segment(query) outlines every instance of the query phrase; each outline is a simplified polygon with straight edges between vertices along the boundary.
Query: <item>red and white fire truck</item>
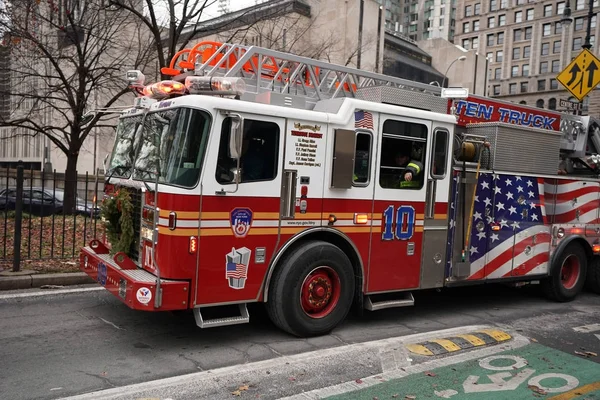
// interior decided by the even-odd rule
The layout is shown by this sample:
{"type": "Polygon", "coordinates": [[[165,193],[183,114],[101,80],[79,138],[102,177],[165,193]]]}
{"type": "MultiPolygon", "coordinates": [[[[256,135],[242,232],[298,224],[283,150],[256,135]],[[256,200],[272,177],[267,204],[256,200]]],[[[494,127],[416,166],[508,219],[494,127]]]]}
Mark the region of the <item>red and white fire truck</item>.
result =
{"type": "Polygon", "coordinates": [[[413,291],[489,282],[540,283],[556,301],[570,301],[586,286],[600,294],[600,182],[598,178],[599,126],[593,119],[474,96],[449,99],[436,87],[255,47],[205,42],[182,51],[162,73],[173,78],[145,86],[142,72],[130,71],[127,76],[138,95],[135,106],[120,115],[114,149],[106,168],[105,202],[126,191],[131,204],[119,208],[120,216],[108,220],[113,230],[130,239],[122,251],[111,251],[109,244],[97,239],[81,250],[79,267],[132,309],[150,311],[192,309],[199,327],[212,327],[249,322],[248,303],[263,302],[276,326],[297,336],[323,335],[344,320],[352,306],[369,310],[414,305],[413,291]]]}

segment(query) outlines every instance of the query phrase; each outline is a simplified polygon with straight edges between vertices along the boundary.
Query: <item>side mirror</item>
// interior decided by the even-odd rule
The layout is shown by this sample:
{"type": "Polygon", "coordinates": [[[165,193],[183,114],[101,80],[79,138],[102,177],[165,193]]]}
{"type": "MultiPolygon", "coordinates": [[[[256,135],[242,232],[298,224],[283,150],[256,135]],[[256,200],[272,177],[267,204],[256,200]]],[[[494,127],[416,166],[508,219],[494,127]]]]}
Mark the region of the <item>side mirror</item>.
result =
{"type": "Polygon", "coordinates": [[[239,160],[242,154],[243,132],[243,118],[239,115],[231,115],[230,141],[229,142],[229,151],[231,158],[239,160]]]}

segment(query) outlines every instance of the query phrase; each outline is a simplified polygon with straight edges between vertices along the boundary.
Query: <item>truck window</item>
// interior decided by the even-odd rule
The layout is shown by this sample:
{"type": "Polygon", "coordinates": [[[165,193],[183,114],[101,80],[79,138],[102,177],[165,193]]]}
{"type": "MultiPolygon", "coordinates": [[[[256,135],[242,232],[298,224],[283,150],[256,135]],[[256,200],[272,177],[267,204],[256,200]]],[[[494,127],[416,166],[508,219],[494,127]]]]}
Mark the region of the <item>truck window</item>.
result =
{"type": "Polygon", "coordinates": [[[380,173],[379,183],[382,188],[393,189],[416,190],[423,188],[424,178],[425,149],[427,134],[427,128],[425,125],[402,121],[392,120],[385,120],[383,127],[383,132],[381,146],[380,173]]]}
{"type": "MultiPolygon", "coordinates": [[[[279,126],[273,122],[244,119],[242,156],[240,160],[241,176],[241,183],[273,180],[277,175],[280,133],[279,126]]],[[[236,168],[236,160],[231,158],[229,151],[229,142],[231,118],[226,118],[223,123],[217,164],[216,179],[220,184],[227,184],[234,183],[232,171],[236,168]]]]}
{"type": "Polygon", "coordinates": [[[431,165],[431,176],[436,179],[443,179],[446,174],[446,169],[448,149],[449,132],[444,129],[435,129],[433,136],[433,161],[431,165]]]}
{"type": "Polygon", "coordinates": [[[370,181],[370,169],[371,149],[372,137],[370,132],[356,132],[356,140],[354,161],[353,186],[367,186],[370,181]]]}

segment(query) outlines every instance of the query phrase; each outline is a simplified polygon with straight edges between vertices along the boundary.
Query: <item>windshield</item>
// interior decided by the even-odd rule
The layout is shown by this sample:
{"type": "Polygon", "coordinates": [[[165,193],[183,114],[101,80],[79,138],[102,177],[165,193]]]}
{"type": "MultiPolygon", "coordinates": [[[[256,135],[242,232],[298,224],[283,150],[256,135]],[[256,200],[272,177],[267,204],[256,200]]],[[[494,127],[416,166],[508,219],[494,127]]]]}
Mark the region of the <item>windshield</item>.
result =
{"type": "Polygon", "coordinates": [[[158,172],[158,182],[163,183],[191,187],[195,186],[199,177],[205,148],[207,143],[210,118],[207,113],[197,110],[181,108],[147,114],[142,126],[141,135],[136,135],[140,142],[134,165],[134,179],[155,180],[158,172]]]}
{"type": "Polygon", "coordinates": [[[140,129],[142,120],[142,115],[121,118],[116,129],[116,139],[111,159],[108,170],[115,176],[120,177],[129,177],[131,174],[131,168],[133,164],[135,153],[139,143],[139,139],[140,135],[135,133],[140,129]]]}

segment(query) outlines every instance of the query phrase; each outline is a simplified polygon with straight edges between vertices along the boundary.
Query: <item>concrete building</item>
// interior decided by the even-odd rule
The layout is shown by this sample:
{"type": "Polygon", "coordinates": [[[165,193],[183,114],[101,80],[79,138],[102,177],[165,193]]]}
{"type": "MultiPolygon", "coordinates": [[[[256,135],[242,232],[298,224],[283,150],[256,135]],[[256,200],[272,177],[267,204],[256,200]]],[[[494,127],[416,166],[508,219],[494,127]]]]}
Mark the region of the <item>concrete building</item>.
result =
{"type": "MultiPolygon", "coordinates": [[[[564,28],[561,22],[566,0],[549,0],[532,2],[528,0],[458,0],[456,17],[458,22],[455,43],[468,50],[473,50],[489,59],[487,89],[489,95],[511,101],[545,108],[566,111],[559,106],[561,99],[576,100],[558,82],[556,77],[580,51],[586,36],[588,4],[587,0],[570,0],[573,22],[564,28]]],[[[599,54],[594,45],[598,32],[597,16],[593,16],[591,23],[591,34],[592,52],[599,54]]],[[[587,113],[588,103],[594,104],[599,102],[590,102],[588,97],[584,102],[584,114],[587,113]]],[[[591,115],[598,115],[598,111],[590,110],[591,115]]],[[[598,0],[594,0],[594,6],[598,6],[598,0]]],[[[593,99],[597,96],[594,90],[593,99]]]]}
{"type": "Polygon", "coordinates": [[[403,34],[416,41],[427,39],[440,38],[452,41],[454,36],[454,28],[455,24],[454,19],[456,0],[376,0],[385,8],[385,14],[386,28],[393,31],[403,34]]]}

